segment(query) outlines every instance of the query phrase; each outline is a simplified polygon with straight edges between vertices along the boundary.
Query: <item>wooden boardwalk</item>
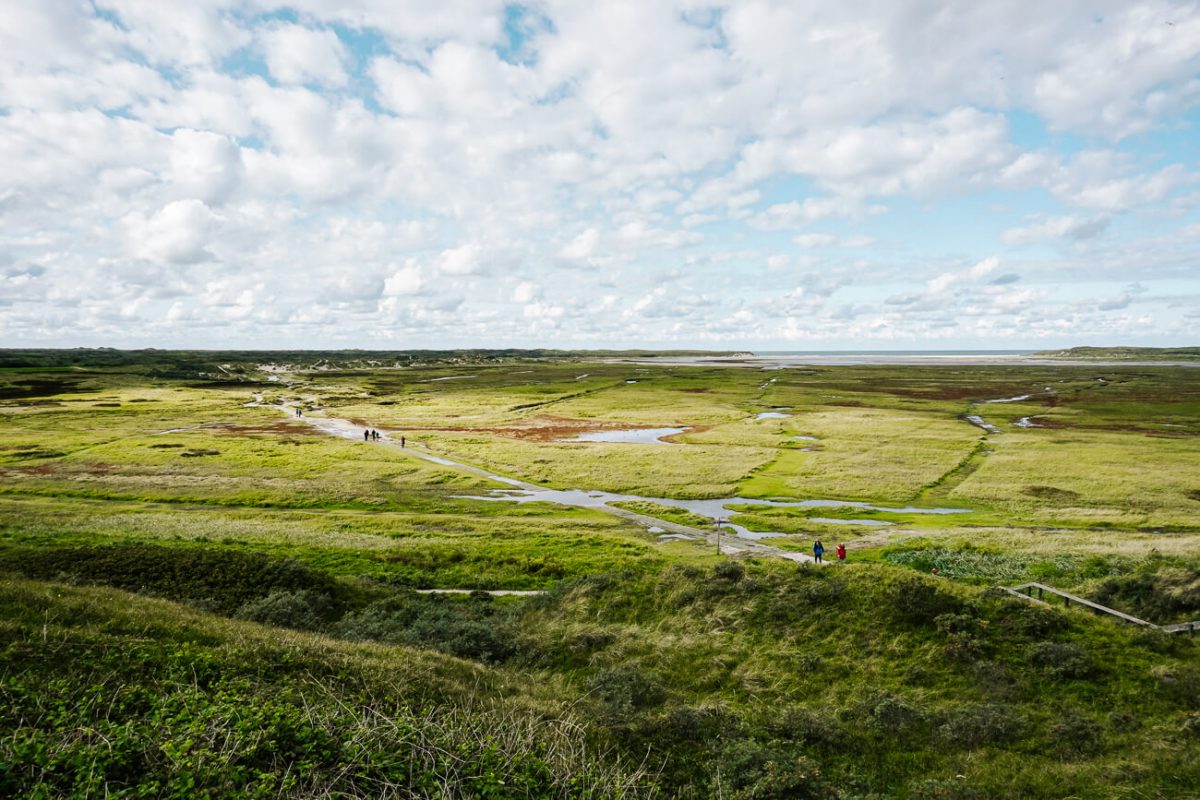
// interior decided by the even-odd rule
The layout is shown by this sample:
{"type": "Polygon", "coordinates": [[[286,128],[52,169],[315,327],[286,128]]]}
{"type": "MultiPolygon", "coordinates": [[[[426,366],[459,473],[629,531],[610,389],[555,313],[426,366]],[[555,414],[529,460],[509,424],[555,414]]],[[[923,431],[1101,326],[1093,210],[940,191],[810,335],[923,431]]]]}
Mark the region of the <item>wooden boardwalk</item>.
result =
{"type": "Polygon", "coordinates": [[[1200,628],[1200,620],[1166,625],[1158,625],[1086,599],[1037,582],[1031,582],[1012,587],[999,587],[1004,591],[1022,599],[1047,605],[1049,604],[1045,598],[1047,594],[1062,598],[1065,607],[1069,607],[1073,604],[1115,617],[1125,622],[1159,630],[1171,634],[1185,632],[1194,635],[1200,628]]]}

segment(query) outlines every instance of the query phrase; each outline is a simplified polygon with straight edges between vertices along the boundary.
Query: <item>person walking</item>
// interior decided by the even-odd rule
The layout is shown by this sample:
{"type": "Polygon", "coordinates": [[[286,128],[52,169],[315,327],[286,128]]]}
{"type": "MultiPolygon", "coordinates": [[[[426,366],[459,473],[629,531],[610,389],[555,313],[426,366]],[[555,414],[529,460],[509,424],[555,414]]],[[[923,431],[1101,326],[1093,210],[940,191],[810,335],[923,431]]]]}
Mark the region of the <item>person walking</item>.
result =
{"type": "Polygon", "coordinates": [[[401,437],[401,446],[402,448],[406,447],[406,438],[403,434],[401,437]]]}
{"type": "Polygon", "coordinates": [[[836,554],[838,562],[845,562],[846,558],[846,549],[845,544],[839,543],[835,549],[836,554]]]}
{"type": "Polygon", "coordinates": [[[370,437],[370,433],[369,429],[365,429],[363,433],[364,439],[364,441],[369,441],[370,437]]]}
{"type": "Polygon", "coordinates": [[[823,543],[818,538],[813,545],[814,559],[816,563],[823,563],[823,554],[825,550],[823,543]]]}

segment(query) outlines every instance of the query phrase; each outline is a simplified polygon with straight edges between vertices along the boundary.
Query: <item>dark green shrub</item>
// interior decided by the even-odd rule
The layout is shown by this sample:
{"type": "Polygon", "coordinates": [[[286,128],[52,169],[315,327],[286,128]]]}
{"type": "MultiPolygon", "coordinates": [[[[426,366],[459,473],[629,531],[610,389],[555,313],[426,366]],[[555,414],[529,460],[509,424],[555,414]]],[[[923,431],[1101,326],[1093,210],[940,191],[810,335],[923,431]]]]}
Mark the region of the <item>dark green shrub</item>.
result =
{"type": "Polygon", "coordinates": [[[1095,593],[1096,602],[1123,610],[1151,621],[1163,623],[1200,618],[1200,570],[1175,567],[1163,567],[1155,563],[1155,570],[1108,578],[1099,587],[1095,593]]]}
{"type": "Polygon", "coordinates": [[[703,743],[712,741],[728,734],[737,720],[730,720],[729,715],[717,708],[699,708],[683,705],[670,707],[661,722],[660,731],[671,742],[703,743]]]}
{"type": "Polygon", "coordinates": [[[250,601],[242,606],[234,615],[235,618],[266,624],[303,630],[319,630],[327,621],[331,605],[329,597],[309,590],[293,591],[277,591],[265,597],[250,601]]]}
{"type": "Polygon", "coordinates": [[[988,622],[969,614],[943,614],[935,618],[935,625],[938,631],[946,637],[942,652],[952,660],[968,662],[976,661],[983,656],[985,649],[983,636],[988,622]]]}
{"type": "Polygon", "coordinates": [[[713,576],[719,580],[735,583],[741,581],[745,574],[745,569],[743,565],[735,561],[729,560],[724,560],[717,563],[713,568],[713,576]]]}
{"type": "Polygon", "coordinates": [[[820,747],[835,747],[844,742],[845,735],[836,719],[820,710],[798,707],[787,709],[781,714],[774,717],[768,724],[768,730],[774,735],[806,745],[820,747]]]}
{"type": "Polygon", "coordinates": [[[1075,643],[1037,642],[1030,646],[1028,651],[1030,663],[1047,676],[1058,679],[1079,679],[1088,677],[1094,672],[1095,666],[1085,649],[1075,643]]]}
{"type": "Polygon", "coordinates": [[[637,710],[652,708],[663,704],[667,698],[667,692],[664,686],[652,675],[632,666],[620,666],[612,668],[603,669],[593,676],[589,683],[588,689],[613,715],[625,715],[637,710]]]}
{"type": "Polygon", "coordinates": [[[998,614],[997,628],[1016,637],[1034,639],[1044,639],[1067,628],[1069,623],[1067,616],[1059,610],[1018,599],[1008,595],[1001,602],[998,614]]]}
{"type": "Polygon", "coordinates": [[[1109,726],[1114,730],[1120,732],[1129,732],[1141,729],[1143,725],[1142,721],[1135,715],[1126,711],[1113,711],[1108,714],[1109,726]]]}
{"type": "Polygon", "coordinates": [[[359,611],[347,614],[334,629],[337,634],[346,638],[375,641],[441,650],[456,656],[486,662],[498,662],[513,656],[516,650],[516,631],[508,612],[497,604],[459,601],[437,596],[427,597],[414,594],[404,594],[381,600],[359,611]]]}
{"type": "Polygon", "coordinates": [[[1049,733],[1054,747],[1061,756],[1068,757],[1084,757],[1094,755],[1102,749],[1101,726],[1094,720],[1073,709],[1068,709],[1050,728],[1049,733]]]}
{"type": "Polygon", "coordinates": [[[262,598],[274,592],[307,590],[328,596],[337,604],[340,592],[335,579],[292,560],[227,548],[201,547],[177,547],[143,544],[117,544],[103,546],[11,551],[0,555],[0,567],[31,577],[46,580],[69,578],[74,583],[96,584],[196,604],[219,613],[230,614],[252,600],[262,598]]]}
{"type": "Polygon", "coordinates": [[[957,612],[961,609],[961,602],[955,597],[937,586],[932,580],[914,577],[897,581],[885,590],[885,599],[898,619],[905,622],[916,624],[931,624],[939,615],[957,612]]]}
{"type": "Polygon", "coordinates": [[[939,734],[948,744],[960,746],[971,749],[987,745],[1016,741],[1022,735],[1025,725],[1024,720],[1011,706],[995,704],[979,704],[955,710],[946,715],[945,720],[938,730],[939,734]]]}
{"type": "Polygon", "coordinates": [[[835,577],[830,577],[829,571],[823,570],[815,574],[821,577],[805,580],[792,590],[791,597],[795,602],[814,607],[825,607],[837,604],[842,598],[845,592],[845,584],[842,580],[835,577]]]}
{"type": "Polygon", "coordinates": [[[1200,710],[1200,670],[1193,666],[1187,665],[1164,666],[1154,668],[1152,674],[1157,682],[1160,692],[1176,704],[1190,710],[1200,710]]]}
{"type": "Polygon", "coordinates": [[[986,796],[968,785],[964,778],[943,779],[928,779],[911,786],[911,797],[915,800],[982,800],[986,796]]]}
{"type": "Polygon", "coordinates": [[[910,737],[921,731],[927,722],[925,713],[902,699],[887,692],[874,692],[850,711],[851,716],[861,723],[865,730],[882,738],[910,737]]]}
{"type": "Polygon", "coordinates": [[[737,800],[813,800],[837,797],[837,792],[826,784],[816,763],[805,756],[778,742],[762,743],[747,739],[732,741],[722,752],[720,758],[720,777],[723,784],[733,790],[731,796],[737,800]]]}
{"type": "Polygon", "coordinates": [[[989,696],[998,697],[1008,696],[1016,693],[1019,685],[1011,670],[1004,664],[994,661],[981,661],[972,664],[972,672],[974,677],[989,696]]]}

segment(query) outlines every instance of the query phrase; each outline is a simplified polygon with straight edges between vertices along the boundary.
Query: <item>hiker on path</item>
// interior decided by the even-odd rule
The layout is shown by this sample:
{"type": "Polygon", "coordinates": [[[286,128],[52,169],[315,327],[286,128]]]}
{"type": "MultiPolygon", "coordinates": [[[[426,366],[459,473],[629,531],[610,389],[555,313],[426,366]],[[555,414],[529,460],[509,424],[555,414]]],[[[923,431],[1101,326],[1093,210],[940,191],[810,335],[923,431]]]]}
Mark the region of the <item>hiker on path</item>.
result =
{"type": "Polygon", "coordinates": [[[839,543],[835,550],[838,562],[844,562],[846,559],[846,549],[844,544],[839,543]]]}
{"type": "Polygon", "coordinates": [[[401,446],[403,449],[406,445],[406,437],[402,435],[401,438],[401,446]]]}
{"type": "Polygon", "coordinates": [[[370,431],[368,430],[364,430],[364,441],[368,441],[370,437],[370,431]]]}
{"type": "Polygon", "coordinates": [[[823,543],[818,538],[813,545],[814,559],[816,563],[823,563],[823,554],[825,550],[823,543]]]}

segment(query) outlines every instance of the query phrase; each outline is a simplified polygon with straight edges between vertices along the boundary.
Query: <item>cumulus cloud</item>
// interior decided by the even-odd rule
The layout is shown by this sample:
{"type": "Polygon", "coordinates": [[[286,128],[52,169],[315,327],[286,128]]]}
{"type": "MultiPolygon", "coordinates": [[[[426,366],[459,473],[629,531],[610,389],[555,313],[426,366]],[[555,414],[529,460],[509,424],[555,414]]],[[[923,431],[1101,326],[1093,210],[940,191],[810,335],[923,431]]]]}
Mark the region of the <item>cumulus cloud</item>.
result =
{"type": "Polygon", "coordinates": [[[189,264],[217,260],[208,247],[222,220],[205,203],[195,199],[173,201],[146,218],[133,217],[127,220],[129,250],[137,257],[162,264],[189,264]]]}
{"type": "Polygon", "coordinates": [[[221,204],[236,187],[243,174],[240,147],[229,137],[209,132],[182,128],[172,133],[169,154],[169,165],[167,176],[172,188],[172,193],[184,198],[195,198],[211,205],[221,204]]]}
{"type": "Polygon", "coordinates": [[[1107,229],[1110,219],[1106,216],[1084,217],[1074,215],[1046,217],[1025,226],[1009,229],[1002,235],[1005,243],[1016,246],[1041,243],[1046,241],[1061,240],[1077,242],[1098,237],[1107,229]]]}
{"type": "Polygon", "coordinates": [[[146,0],[48,1],[10,4],[0,34],[0,277],[0,324],[14,343],[179,344],[248,341],[292,346],[391,342],[411,344],[751,344],[899,342],[1014,335],[996,320],[1020,320],[1022,335],[1062,337],[1070,329],[1169,337],[1195,330],[1189,309],[1167,301],[1195,282],[1199,161],[1185,129],[1200,99],[1200,9],[1184,1],[960,3],[812,4],[767,0],[699,6],[691,2],[542,3],[292,0],[199,0],[184,7],[146,0]],[[1161,310],[1146,327],[1116,302],[1161,310]],[[1127,287],[1134,270],[1149,288],[1139,295],[1127,287]],[[1006,244],[1004,274],[991,253],[1006,244]]]}
{"type": "Polygon", "coordinates": [[[420,268],[416,263],[410,260],[407,264],[391,273],[384,282],[383,295],[389,297],[421,294],[425,284],[420,268]]]}
{"type": "Polygon", "coordinates": [[[455,248],[446,249],[439,255],[436,261],[436,266],[439,271],[451,275],[467,275],[477,273],[481,268],[481,248],[472,242],[455,248]]]}
{"type": "Polygon", "coordinates": [[[292,84],[311,83],[343,86],[347,80],[346,64],[349,60],[349,55],[337,35],[331,30],[318,30],[294,24],[279,24],[271,27],[261,33],[261,43],[268,68],[272,77],[279,82],[292,84]]]}

